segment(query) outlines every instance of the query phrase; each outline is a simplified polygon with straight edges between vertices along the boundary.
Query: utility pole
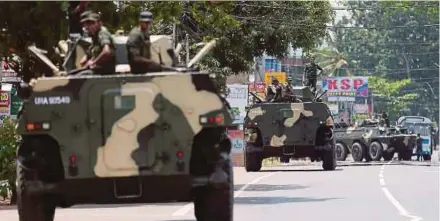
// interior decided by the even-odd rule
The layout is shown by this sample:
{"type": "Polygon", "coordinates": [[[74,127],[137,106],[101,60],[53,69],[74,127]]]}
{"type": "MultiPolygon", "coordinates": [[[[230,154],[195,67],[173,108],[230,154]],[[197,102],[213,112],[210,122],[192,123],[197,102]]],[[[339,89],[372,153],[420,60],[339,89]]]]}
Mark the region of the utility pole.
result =
{"type": "Polygon", "coordinates": [[[186,64],[188,64],[190,60],[190,56],[189,43],[189,34],[186,33],[185,37],[185,41],[186,57],[186,64]]]}
{"type": "Polygon", "coordinates": [[[172,29],[172,44],[174,50],[176,46],[176,32],[177,26],[174,22],[172,29]]]}

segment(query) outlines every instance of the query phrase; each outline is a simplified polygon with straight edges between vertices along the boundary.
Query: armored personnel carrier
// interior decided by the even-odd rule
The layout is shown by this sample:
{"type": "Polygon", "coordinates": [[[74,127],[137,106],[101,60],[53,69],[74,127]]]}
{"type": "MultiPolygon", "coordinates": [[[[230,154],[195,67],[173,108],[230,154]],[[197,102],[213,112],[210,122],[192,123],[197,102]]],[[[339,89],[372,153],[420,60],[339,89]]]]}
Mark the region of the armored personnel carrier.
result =
{"type": "Polygon", "coordinates": [[[410,160],[412,155],[412,151],[415,145],[416,140],[416,136],[404,133],[404,128],[392,127],[389,128],[380,126],[378,120],[366,119],[358,126],[351,126],[335,123],[335,127],[334,131],[336,142],[336,155],[338,161],[345,161],[348,154],[352,155],[354,161],[359,162],[364,160],[369,161],[380,161],[382,158],[387,161],[392,159],[396,152],[397,152],[400,158],[404,160],[410,160]]]}
{"type": "MultiPolygon", "coordinates": [[[[296,102],[289,102],[271,103],[265,102],[258,98],[258,102],[249,106],[245,120],[245,169],[250,172],[260,171],[263,159],[271,157],[280,157],[281,162],[289,162],[291,158],[301,158],[310,157],[312,161],[323,161],[322,166],[324,170],[335,170],[336,164],[333,130],[333,118],[327,105],[321,102],[319,98],[314,96],[309,87],[294,87],[294,93],[296,102]]],[[[258,97],[255,94],[251,93],[254,97],[258,97]]]]}
{"type": "Polygon", "coordinates": [[[176,67],[170,36],[152,36],[152,58],[161,63],[166,71],[139,75],[130,74],[125,48],[126,36],[115,36],[118,73],[105,76],[74,76],[88,41],[78,40],[65,55],[64,70],[60,69],[49,60],[42,51],[35,47],[28,48],[33,58],[48,66],[52,76],[32,79],[27,87],[23,86],[20,93],[25,102],[19,118],[18,131],[23,139],[17,151],[17,178],[18,212],[21,221],[53,221],[56,207],[69,207],[76,204],[141,203],[153,202],[193,201],[195,216],[198,220],[232,221],[233,214],[233,174],[229,155],[232,145],[224,130],[232,121],[228,103],[217,92],[209,73],[203,73],[192,68],[193,64],[203,57],[215,44],[215,40],[207,44],[186,67],[176,67]]]}

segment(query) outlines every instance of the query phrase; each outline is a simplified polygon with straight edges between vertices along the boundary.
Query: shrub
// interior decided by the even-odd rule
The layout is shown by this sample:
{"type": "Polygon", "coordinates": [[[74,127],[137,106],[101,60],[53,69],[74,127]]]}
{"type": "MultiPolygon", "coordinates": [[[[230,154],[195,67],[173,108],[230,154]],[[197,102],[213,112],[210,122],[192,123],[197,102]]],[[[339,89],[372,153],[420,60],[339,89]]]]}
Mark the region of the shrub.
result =
{"type": "Polygon", "coordinates": [[[15,121],[9,118],[5,118],[0,126],[0,183],[2,183],[0,186],[0,196],[4,198],[8,197],[11,192],[15,194],[15,178],[16,174],[15,171],[15,167],[16,151],[19,144],[20,138],[15,129],[16,125],[15,121]]]}

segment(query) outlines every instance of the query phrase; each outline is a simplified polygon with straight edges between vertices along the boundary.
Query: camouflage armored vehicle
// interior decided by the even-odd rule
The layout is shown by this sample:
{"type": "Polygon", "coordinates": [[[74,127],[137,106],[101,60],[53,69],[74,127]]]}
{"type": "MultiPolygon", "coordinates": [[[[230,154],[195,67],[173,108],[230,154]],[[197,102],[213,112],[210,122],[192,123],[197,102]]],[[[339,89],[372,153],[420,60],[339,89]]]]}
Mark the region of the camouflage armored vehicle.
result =
{"type": "Polygon", "coordinates": [[[358,126],[349,126],[345,124],[340,124],[336,123],[334,131],[336,142],[336,155],[338,161],[344,161],[349,153],[352,155],[354,161],[359,162],[364,160],[369,161],[380,161],[382,158],[387,161],[392,159],[396,152],[397,152],[402,159],[407,160],[411,159],[412,154],[412,150],[415,144],[416,138],[415,136],[404,133],[402,128],[397,128],[393,127],[389,128],[380,126],[377,120],[368,119],[363,121],[363,123],[358,126]]]}
{"type": "MultiPolygon", "coordinates": [[[[294,93],[298,102],[269,103],[265,102],[258,98],[259,102],[251,105],[248,109],[245,119],[245,169],[248,171],[260,171],[263,159],[271,157],[280,157],[281,162],[289,162],[291,158],[301,158],[310,157],[312,161],[323,161],[322,166],[324,170],[334,170],[336,166],[336,162],[333,133],[333,118],[329,109],[325,103],[320,102],[319,96],[315,97],[312,93],[309,87],[294,87],[294,93]]],[[[258,97],[255,94],[251,93],[254,97],[258,97]]]]}
{"type": "MultiPolygon", "coordinates": [[[[215,41],[208,43],[186,67],[173,67],[172,51],[169,36],[152,36],[152,54],[156,61],[173,70],[141,75],[131,75],[126,57],[125,44],[126,37],[116,37],[118,69],[128,73],[102,76],[59,76],[33,79],[28,87],[22,87],[21,93],[25,103],[19,119],[18,131],[23,138],[17,152],[17,167],[18,211],[21,221],[42,221],[53,220],[56,207],[69,207],[76,204],[140,203],[151,202],[193,201],[196,220],[208,220],[231,221],[233,209],[233,173],[229,157],[231,143],[225,132],[225,128],[232,123],[228,102],[218,94],[209,74],[194,70],[190,67],[214,46],[215,41]]],[[[73,73],[84,50],[78,50],[82,43],[78,41],[66,57],[65,72],[73,73]]],[[[62,73],[34,46],[30,51],[36,59],[48,65],[55,72],[62,73]]]]}

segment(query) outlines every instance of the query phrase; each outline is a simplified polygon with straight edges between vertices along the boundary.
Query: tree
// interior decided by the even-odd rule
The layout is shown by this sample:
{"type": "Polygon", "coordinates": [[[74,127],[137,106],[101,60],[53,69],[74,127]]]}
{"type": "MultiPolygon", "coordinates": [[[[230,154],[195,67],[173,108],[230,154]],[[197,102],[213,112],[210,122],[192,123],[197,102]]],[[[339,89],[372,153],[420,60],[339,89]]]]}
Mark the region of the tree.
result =
{"type": "Polygon", "coordinates": [[[0,126],[0,181],[7,181],[6,185],[0,185],[0,196],[4,198],[8,197],[11,190],[14,197],[15,189],[15,155],[19,142],[19,136],[15,129],[16,124],[8,118],[5,118],[0,126]]]}
{"type": "Polygon", "coordinates": [[[334,28],[336,49],[350,58],[348,62],[352,72],[367,72],[372,76],[379,76],[389,80],[397,80],[411,79],[410,83],[405,85],[396,96],[402,97],[406,94],[417,93],[422,96],[411,102],[404,102],[410,110],[410,114],[420,114],[429,116],[438,113],[438,69],[437,65],[439,58],[438,44],[439,40],[438,18],[438,2],[370,2],[346,2],[345,6],[350,8],[353,15],[350,20],[344,19],[335,26],[344,28],[334,28]],[[427,104],[436,104],[429,106],[426,111],[427,104]]]}
{"type": "MultiPolygon", "coordinates": [[[[101,12],[104,24],[112,31],[119,29],[127,31],[137,23],[138,13],[142,10],[148,9],[155,14],[155,33],[171,34],[172,23],[178,23],[180,30],[190,34],[192,39],[197,42],[214,38],[219,38],[219,46],[215,49],[213,55],[203,61],[207,64],[218,64],[213,70],[222,69],[225,74],[237,73],[249,70],[254,56],[260,56],[264,53],[281,58],[287,54],[289,47],[300,48],[312,48],[320,37],[324,37],[326,30],[326,24],[332,20],[332,12],[329,2],[296,2],[292,1],[262,2],[178,2],[174,1],[162,2],[138,2],[118,1],[117,3],[111,2],[90,2],[89,9],[101,12]]],[[[16,47],[18,51],[24,52],[28,44],[35,43],[39,48],[50,49],[60,39],[64,39],[67,29],[66,12],[68,8],[67,2],[1,2],[0,7],[0,28],[5,28],[4,38],[6,40],[3,48],[16,47]],[[22,13],[26,13],[18,19],[14,15],[22,13]],[[32,28],[28,28],[29,24],[32,24],[32,28]],[[55,25],[52,21],[58,21],[55,25]]],[[[179,31],[177,41],[182,41],[185,36],[179,31]]]]}
{"type": "Polygon", "coordinates": [[[388,80],[384,78],[375,76],[369,76],[369,88],[375,98],[375,105],[378,109],[387,110],[390,116],[397,117],[402,111],[402,110],[408,106],[409,102],[413,102],[415,99],[419,98],[419,95],[415,93],[407,93],[401,96],[400,91],[406,86],[411,84],[411,80],[407,79],[396,81],[388,80]]]}

